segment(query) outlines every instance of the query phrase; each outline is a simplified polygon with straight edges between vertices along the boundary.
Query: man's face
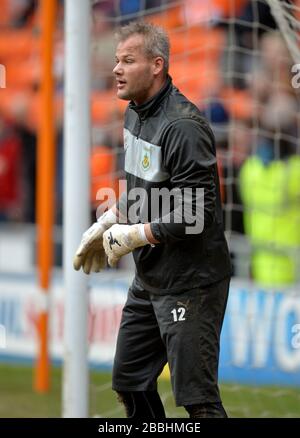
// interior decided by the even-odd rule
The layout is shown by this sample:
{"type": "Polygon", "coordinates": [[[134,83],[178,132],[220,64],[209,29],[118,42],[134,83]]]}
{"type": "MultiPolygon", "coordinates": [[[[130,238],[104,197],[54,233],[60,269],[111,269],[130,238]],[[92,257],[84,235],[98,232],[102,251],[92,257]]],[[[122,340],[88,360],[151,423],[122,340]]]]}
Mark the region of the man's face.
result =
{"type": "Polygon", "coordinates": [[[154,73],[155,69],[154,60],[147,57],[144,51],[144,40],[143,36],[136,34],[123,41],[118,44],[116,52],[116,65],[112,72],[115,74],[117,85],[117,96],[121,99],[128,100],[132,100],[137,104],[141,104],[151,97],[151,93],[155,77],[154,73]]]}

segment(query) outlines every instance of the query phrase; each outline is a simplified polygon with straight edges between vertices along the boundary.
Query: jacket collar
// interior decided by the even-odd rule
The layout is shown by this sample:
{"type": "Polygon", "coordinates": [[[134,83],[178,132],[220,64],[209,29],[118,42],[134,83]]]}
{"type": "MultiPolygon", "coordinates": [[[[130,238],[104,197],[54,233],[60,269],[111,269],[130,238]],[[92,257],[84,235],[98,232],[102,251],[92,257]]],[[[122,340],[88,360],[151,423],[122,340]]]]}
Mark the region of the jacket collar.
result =
{"type": "Polygon", "coordinates": [[[134,101],[130,101],[129,106],[129,108],[134,110],[139,116],[141,119],[145,119],[149,116],[154,113],[156,109],[164,98],[168,95],[172,88],[172,80],[170,76],[168,75],[165,83],[161,89],[151,98],[147,101],[140,105],[135,105],[134,101]]]}

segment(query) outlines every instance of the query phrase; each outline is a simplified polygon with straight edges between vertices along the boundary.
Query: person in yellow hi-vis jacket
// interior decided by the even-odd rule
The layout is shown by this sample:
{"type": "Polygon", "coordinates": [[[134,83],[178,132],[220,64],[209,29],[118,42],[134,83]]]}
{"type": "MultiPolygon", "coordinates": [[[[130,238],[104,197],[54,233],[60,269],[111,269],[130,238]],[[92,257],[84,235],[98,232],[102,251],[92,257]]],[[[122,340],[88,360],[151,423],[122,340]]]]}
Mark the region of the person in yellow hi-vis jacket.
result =
{"type": "Polygon", "coordinates": [[[252,156],[247,159],[241,169],[240,176],[240,190],[245,209],[244,214],[245,231],[250,240],[252,248],[251,266],[253,279],[263,285],[268,286],[279,286],[292,284],[298,280],[297,276],[300,245],[300,156],[292,155],[285,160],[279,159],[272,160],[268,164],[264,164],[262,159],[258,156],[252,156]]]}

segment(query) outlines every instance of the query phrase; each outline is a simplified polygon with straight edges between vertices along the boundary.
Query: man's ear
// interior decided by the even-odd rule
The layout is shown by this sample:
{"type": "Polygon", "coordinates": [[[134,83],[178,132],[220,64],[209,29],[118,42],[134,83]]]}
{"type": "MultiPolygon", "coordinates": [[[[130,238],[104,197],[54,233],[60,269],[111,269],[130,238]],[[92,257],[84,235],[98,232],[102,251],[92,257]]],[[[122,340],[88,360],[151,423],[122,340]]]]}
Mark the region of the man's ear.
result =
{"type": "Polygon", "coordinates": [[[163,70],[164,66],[164,59],[161,57],[155,57],[153,61],[153,72],[155,76],[159,75],[163,70]]]}

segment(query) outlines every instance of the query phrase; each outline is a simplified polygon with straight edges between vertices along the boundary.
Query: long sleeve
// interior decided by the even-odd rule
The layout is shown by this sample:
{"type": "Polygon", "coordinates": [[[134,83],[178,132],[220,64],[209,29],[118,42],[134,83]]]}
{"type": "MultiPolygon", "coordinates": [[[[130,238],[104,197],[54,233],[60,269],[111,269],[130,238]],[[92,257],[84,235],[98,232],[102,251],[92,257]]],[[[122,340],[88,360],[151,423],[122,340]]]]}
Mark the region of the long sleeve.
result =
{"type": "Polygon", "coordinates": [[[184,200],[184,207],[179,208],[173,210],[170,215],[166,215],[151,223],[151,231],[156,239],[163,242],[186,239],[194,236],[210,226],[214,219],[215,213],[216,191],[216,159],[214,142],[212,133],[207,125],[203,125],[197,121],[192,119],[181,119],[172,123],[167,130],[164,136],[162,147],[162,154],[164,166],[170,175],[170,182],[171,188],[181,192],[184,200]],[[181,214],[185,211],[189,211],[195,218],[195,226],[197,221],[202,226],[195,228],[194,233],[186,232],[187,228],[191,226],[190,222],[188,223],[186,214],[181,214]],[[193,194],[191,196],[184,196],[185,191],[193,194]],[[182,219],[179,224],[178,219],[180,215],[182,219]],[[202,194],[204,189],[204,201],[202,194]]]}

